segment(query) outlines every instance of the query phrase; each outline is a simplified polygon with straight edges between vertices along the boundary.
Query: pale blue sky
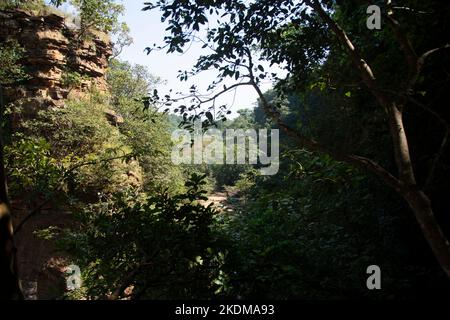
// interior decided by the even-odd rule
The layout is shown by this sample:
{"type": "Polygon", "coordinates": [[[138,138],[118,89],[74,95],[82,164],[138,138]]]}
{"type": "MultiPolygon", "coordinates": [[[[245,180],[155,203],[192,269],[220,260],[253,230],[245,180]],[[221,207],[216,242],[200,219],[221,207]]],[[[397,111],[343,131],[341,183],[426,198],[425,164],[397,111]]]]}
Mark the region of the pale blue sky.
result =
{"type": "MultiPolygon", "coordinates": [[[[177,78],[178,70],[189,70],[195,63],[202,51],[201,44],[193,44],[186,53],[182,54],[174,53],[168,54],[164,51],[154,51],[147,55],[144,51],[145,47],[162,44],[167,24],[161,22],[161,12],[156,10],[148,11],[141,11],[144,1],[140,0],[125,0],[122,2],[126,8],[126,12],[123,20],[129,25],[134,42],[131,46],[125,49],[121,55],[121,59],[147,66],[154,75],[158,76],[167,81],[167,84],[159,89],[163,92],[171,88],[175,91],[181,91],[188,92],[189,87],[193,84],[196,84],[202,93],[206,92],[208,85],[217,78],[217,74],[215,71],[204,72],[186,83],[181,83],[177,78]]],[[[249,86],[238,87],[236,94],[230,92],[217,101],[217,105],[226,104],[230,106],[232,111],[240,109],[253,107],[257,99],[257,95],[254,89],[249,86]]],[[[263,84],[264,91],[272,86],[269,81],[263,84]]],[[[235,83],[231,81],[227,85],[235,83]]]]}
{"type": "MultiPolygon", "coordinates": [[[[202,52],[201,44],[193,44],[187,52],[183,54],[176,53],[168,54],[164,51],[153,51],[148,55],[143,51],[147,47],[152,47],[155,42],[158,45],[163,44],[163,39],[166,33],[165,29],[168,25],[161,22],[161,12],[157,10],[147,11],[142,11],[144,0],[124,0],[120,2],[125,6],[126,10],[125,14],[121,19],[129,25],[130,29],[130,33],[134,41],[132,45],[124,49],[119,59],[147,66],[151,73],[166,81],[166,85],[162,85],[157,89],[163,94],[171,89],[175,92],[180,91],[187,92],[194,83],[202,93],[206,93],[206,90],[209,84],[216,79],[217,75],[216,71],[211,71],[205,72],[186,82],[180,82],[177,78],[178,70],[190,70],[202,52]]],[[[240,109],[253,107],[257,99],[257,95],[254,89],[249,86],[244,86],[237,89],[236,94],[233,92],[226,94],[216,101],[216,105],[227,104],[233,112],[234,116],[236,110],[240,109]]],[[[261,85],[264,91],[271,87],[271,82],[267,81],[261,85]]],[[[267,70],[269,65],[262,63],[267,70]]],[[[70,9],[66,6],[61,9],[69,10],[70,9]]],[[[235,83],[231,81],[226,83],[228,85],[235,83]]]]}

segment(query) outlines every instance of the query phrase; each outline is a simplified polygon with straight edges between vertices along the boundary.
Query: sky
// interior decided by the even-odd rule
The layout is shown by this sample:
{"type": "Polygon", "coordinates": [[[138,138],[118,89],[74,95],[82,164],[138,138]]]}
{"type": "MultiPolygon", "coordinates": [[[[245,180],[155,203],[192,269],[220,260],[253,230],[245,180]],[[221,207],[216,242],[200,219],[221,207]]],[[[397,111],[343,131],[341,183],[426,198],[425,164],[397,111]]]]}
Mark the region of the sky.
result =
{"type": "MultiPolygon", "coordinates": [[[[157,10],[147,11],[141,11],[144,1],[140,0],[125,0],[121,3],[125,4],[126,10],[125,15],[122,20],[127,23],[130,28],[134,43],[123,51],[120,58],[127,61],[144,65],[148,67],[151,73],[167,81],[165,85],[159,88],[159,91],[167,91],[171,88],[175,92],[179,91],[188,92],[188,89],[195,83],[202,93],[207,93],[206,89],[211,82],[217,79],[217,72],[213,71],[204,72],[187,82],[181,83],[177,78],[178,70],[190,70],[202,52],[201,44],[193,44],[186,53],[182,54],[177,53],[167,54],[166,51],[153,51],[148,55],[143,51],[147,47],[152,47],[154,43],[161,46],[163,43],[163,39],[167,32],[165,29],[168,25],[161,22],[161,12],[157,10]]],[[[257,94],[253,87],[248,86],[238,87],[236,93],[230,92],[217,101],[217,105],[227,104],[233,112],[232,116],[235,116],[238,109],[251,108],[255,105],[257,98],[257,94]]],[[[270,81],[261,85],[265,91],[271,87],[270,81]]],[[[235,82],[228,82],[227,85],[233,84],[235,82]]]]}
{"type": "MultiPolygon", "coordinates": [[[[217,72],[213,71],[204,72],[188,81],[189,82],[180,82],[177,77],[179,70],[190,70],[202,52],[201,44],[193,44],[188,51],[182,54],[178,53],[167,54],[166,51],[152,51],[149,55],[144,51],[146,47],[152,47],[155,43],[158,45],[163,45],[163,39],[167,32],[165,29],[168,25],[161,22],[161,12],[157,10],[147,11],[142,11],[144,0],[123,0],[118,2],[123,4],[126,10],[124,16],[120,19],[130,27],[130,34],[133,39],[133,44],[123,50],[119,58],[132,63],[146,66],[152,75],[157,76],[164,80],[166,84],[158,86],[159,96],[166,94],[171,89],[175,92],[181,91],[187,93],[194,83],[202,93],[207,93],[206,89],[213,81],[217,79],[217,72]]],[[[250,86],[241,86],[235,92],[229,92],[216,101],[216,105],[226,104],[232,112],[231,119],[237,115],[236,110],[254,107],[257,99],[257,92],[250,86]]],[[[265,81],[261,86],[264,91],[270,88],[273,84],[269,81],[265,81]]],[[[261,63],[269,72],[280,71],[271,69],[266,63],[261,63]]],[[[66,11],[71,11],[69,7],[63,5],[62,9],[66,11]]],[[[233,81],[224,83],[228,86],[234,83],[233,81]]]]}

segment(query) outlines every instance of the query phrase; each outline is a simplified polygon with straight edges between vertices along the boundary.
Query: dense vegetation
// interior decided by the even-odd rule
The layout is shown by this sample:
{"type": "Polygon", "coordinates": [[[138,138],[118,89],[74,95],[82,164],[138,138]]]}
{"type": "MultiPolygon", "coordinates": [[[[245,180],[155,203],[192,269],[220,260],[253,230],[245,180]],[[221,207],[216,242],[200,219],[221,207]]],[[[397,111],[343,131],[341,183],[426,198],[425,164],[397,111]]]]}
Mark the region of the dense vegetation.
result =
{"type": "MultiPolygon", "coordinates": [[[[143,66],[113,58],[109,63],[108,79],[109,93],[99,93],[93,87],[85,98],[68,98],[65,108],[44,108],[31,117],[23,113],[25,101],[1,102],[0,204],[19,203],[27,208],[31,215],[13,228],[18,233],[29,218],[38,218],[44,204],[71,212],[75,221],[65,228],[48,227],[38,233],[61,248],[82,271],[83,287],[58,296],[67,299],[228,299],[344,299],[348,298],[395,299],[450,296],[449,209],[450,170],[447,142],[450,127],[445,109],[449,91],[450,53],[444,35],[449,32],[450,6],[437,1],[408,1],[402,8],[377,2],[384,13],[381,31],[366,28],[366,5],[356,1],[200,1],[196,2],[159,0],[154,4],[147,3],[145,10],[159,10],[169,25],[164,45],[156,49],[181,52],[202,35],[205,51],[191,71],[179,73],[182,81],[211,68],[218,71],[218,81],[210,86],[212,98],[205,99],[194,85],[188,96],[159,97],[156,87],[164,84],[143,66]],[[170,158],[173,144],[170,133],[178,126],[188,128],[199,118],[205,126],[221,129],[280,129],[280,170],[275,176],[261,176],[260,165],[174,165],[170,158]],[[226,119],[227,109],[214,106],[215,95],[228,92],[241,85],[251,85],[260,95],[254,110],[241,110],[235,119],[226,119]],[[381,266],[383,290],[367,290],[367,266],[381,266]],[[228,193],[229,211],[207,203],[209,193],[217,191],[228,193]],[[287,76],[280,80],[257,61],[284,66],[287,76]],[[273,79],[273,89],[261,92],[261,80],[273,79]],[[208,18],[218,24],[207,28],[208,18]],[[222,84],[232,78],[236,85],[222,84]]],[[[71,1],[79,10],[84,26],[110,32],[127,29],[117,21],[123,8],[112,1],[71,1]]],[[[27,75],[19,63],[24,53],[17,43],[0,43],[0,64],[10,68],[0,70],[0,86],[20,83],[27,75]]],[[[2,265],[1,276],[11,284],[2,291],[2,297],[14,297],[5,290],[17,291],[12,270],[2,265]]],[[[15,259],[2,251],[1,263],[15,259]]],[[[7,1],[6,7],[21,6],[21,1],[7,1]]],[[[14,236],[1,228],[6,242],[14,236]]],[[[58,6],[65,1],[51,1],[58,6]]]]}

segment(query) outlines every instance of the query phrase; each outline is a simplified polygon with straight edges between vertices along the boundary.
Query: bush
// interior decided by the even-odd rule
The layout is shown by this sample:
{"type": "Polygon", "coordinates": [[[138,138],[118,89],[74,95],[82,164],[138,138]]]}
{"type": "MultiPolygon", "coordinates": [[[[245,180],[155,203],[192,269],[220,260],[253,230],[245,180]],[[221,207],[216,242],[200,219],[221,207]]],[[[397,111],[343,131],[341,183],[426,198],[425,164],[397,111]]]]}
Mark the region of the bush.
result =
{"type": "Polygon", "coordinates": [[[9,145],[5,146],[5,164],[8,172],[9,182],[9,190],[14,199],[20,195],[23,197],[23,201],[29,205],[36,205],[36,201],[41,198],[48,198],[59,187],[64,170],[60,162],[51,155],[50,144],[43,138],[27,138],[18,134],[13,137],[14,145],[9,145]]]}
{"type": "MultiPolygon", "coordinates": [[[[49,155],[61,166],[67,170],[73,170],[67,180],[68,186],[74,196],[84,197],[86,199],[97,199],[97,192],[114,192],[122,188],[136,185],[135,181],[128,176],[129,171],[133,171],[139,176],[141,170],[137,161],[132,160],[133,149],[125,144],[123,137],[117,128],[109,123],[104,112],[106,107],[99,97],[90,99],[76,100],[67,101],[66,107],[40,110],[35,118],[23,121],[19,130],[29,137],[44,139],[49,143],[49,155]]],[[[14,116],[19,116],[17,109],[14,116]]]]}
{"type": "Polygon", "coordinates": [[[27,78],[26,72],[20,64],[20,59],[22,59],[24,53],[24,49],[20,46],[16,40],[9,40],[0,44],[0,65],[2,66],[0,69],[0,85],[8,85],[23,80],[27,78]]]}
{"type": "Polygon", "coordinates": [[[82,290],[88,298],[103,298],[112,294],[122,298],[127,297],[134,299],[172,299],[207,298],[220,288],[221,273],[220,269],[225,255],[220,249],[220,239],[216,235],[213,228],[215,211],[211,206],[205,207],[198,202],[205,199],[202,188],[204,176],[193,175],[186,184],[187,192],[173,196],[165,192],[152,196],[133,193],[121,193],[105,198],[100,202],[87,208],[79,217],[81,224],[80,229],[66,232],[61,243],[62,247],[75,255],[77,264],[82,268],[84,288],[82,290]]]}
{"type": "Polygon", "coordinates": [[[12,9],[33,10],[37,10],[42,9],[45,5],[45,4],[43,0],[0,0],[0,9],[12,9]]]}
{"type": "Polygon", "coordinates": [[[248,299],[331,299],[364,297],[383,297],[399,295],[412,285],[413,274],[425,271],[405,262],[409,253],[403,242],[393,236],[399,234],[397,212],[381,210],[378,203],[390,201],[392,208],[398,207],[397,199],[390,199],[387,192],[378,187],[376,182],[348,166],[332,160],[325,156],[319,156],[298,150],[291,168],[280,176],[267,177],[250,174],[244,176],[239,183],[248,187],[242,191],[243,199],[239,211],[225,222],[229,237],[234,243],[231,249],[224,269],[228,278],[225,292],[228,297],[240,297],[248,299]],[[377,293],[369,292],[365,285],[367,266],[372,264],[383,265],[383,287],[390,288],[377,293]]]}

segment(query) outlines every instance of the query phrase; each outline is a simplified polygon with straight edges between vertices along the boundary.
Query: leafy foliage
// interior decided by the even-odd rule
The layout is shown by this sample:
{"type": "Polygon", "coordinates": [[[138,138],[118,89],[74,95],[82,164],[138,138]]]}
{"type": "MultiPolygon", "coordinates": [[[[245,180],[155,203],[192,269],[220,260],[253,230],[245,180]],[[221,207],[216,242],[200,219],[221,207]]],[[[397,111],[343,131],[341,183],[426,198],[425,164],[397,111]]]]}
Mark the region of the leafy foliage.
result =
{"type": "Polygon", "coordinates": [[[100,1],[96,0],[51,0],[50,2],[59,7],[62,3],[68,2],[78,9],[81,20],[81,26],[82,30],[88,30],[92,28],[99,30],[106,33],[120,31],[121,25],[118,20],[119,16],[123,13],[124,9],[123,5],[119,4],[114,0],[104,0],[100,1]]]}
{"type": "Polygon", "coordinates": [[[224,253],[220,251],[217,238],[212,228],[215,212],[211,206],[205,207],[197,201],[206,199],[202,187],[204,183],[202,176],[193,175],[186,185],[187,189],[186,193],[170,196],[166,192],[153,196],[141,196],[134,194],[120,194],[104,198],[102,202],[91,206],[80,215],[82,225],[79,231],[72,231],[63,242],[64,246],[75,253],[83,270],[87,296],[93,298],[105,297],[117,288],[123,288],[118,292],[118,297],[126,297],[124,292],[127,287],[130,298],[160,299],[169,298],[207,298],[218,288],[213,282],[220,276],[220,268],[223,262],[224,253]]]}
{"type": "Polygon", "coordinates": [[[141,98],[149,93],[149,91],[157,86],[161,81],[150,73],[146,67],[141,65],[133,65],[127,62],[114,59],[110,61],[107,77],[110,88],[114,98],[114,103],[119,103],[121,98],[128,101],[141,98]]]}
{"type": "Polygon", "coordinates": [[[20,59],[23,59],[24,49],[16,42],[18,41],[10,40],[0,44],[0,64],[2,67],[0,70],[0,85],[6,85],[14,83],[18,81],[26,79],[26,73],[24,69],[20,64],[20,59]]]}
{"type": "Polygon", "coordinates": [[[18,8],[27,10],[32,10],[41,9],[45,5],[43,0],[0,0],[0,9],[13,9],[18,8]]]}
{"type": "Polygon", "coordinates": [[[375,261],[383,265],[383,281],[389,289],[382,294],[388,295],[412,284],[407,282],[408,274],[398,287],[391,279],[401,277],[396,263],[402,258],[393,253],[397,248],[393,249],[391,240],[395,218],[389,213],[380,213],[378,206],[379,197],[383,198],[387,196],[369,186],[368,179],[346,165],[337,163],[326,157],[315,155],[299,150],[290,156],[295,160],[289,170],[284,170],[282,176],[267,178],[250,173],[248,178],[254,182],[246,189],[240,189],[244,199],[235,217],[227,224],[230,236],[234,241],[234,245],[230,252],[225,269],[229,276],[227,284],[228,294],[249,299],[320,299],[355,298],[371,294],[365,286],[365,268],[375,261]],[[391,243],[386,248],[384,243],[391,243]]]}
{"type": "Polygon", "coordinates": [[[160,80],[150,74],[147,68],[141,65],[133,65],[127,62],[112,59],[107,78],[111,91],[111,101],[113,110],[123,117],[124,121],[119,128],[125,143],[132,148],[138,157],[139,163],[144,172],[144,187],[147,191],[162,188],[168,188],[173,191],[181,190],[183,186],[183,180],[181,170],[171,164],[170,153],[172,145],[170,138],[170,126],[166,115],[162,114],[153,108],[146,110],[142,110],[139,99],[148,93],[148,91],[160,84],[160,80]]]}
{"type": "Polygon", "coordinates": [[[59,187],[60,182],[60,178],[63,173],[63,169],[57,161],[51,156],[49,143],[42,138],[25,138],[18,135],[13,138],[15,142],[14,147],[8,144],[5,148],[5,160],[10,180],[10,192],[14,195],[25,195],[24,201],[35,204],[36,200],[40,198],[49,196],[53,191],[59,187]]]}
{"type": "Polygon", "coordinates": [[[87,80],[86,76],[83,76],[79,73],[75,71],[68,71],[64,73],[63,74],[61,78],[61,85],[67,88],[72,89],[81,85],[83,80],[87,80]]]}

